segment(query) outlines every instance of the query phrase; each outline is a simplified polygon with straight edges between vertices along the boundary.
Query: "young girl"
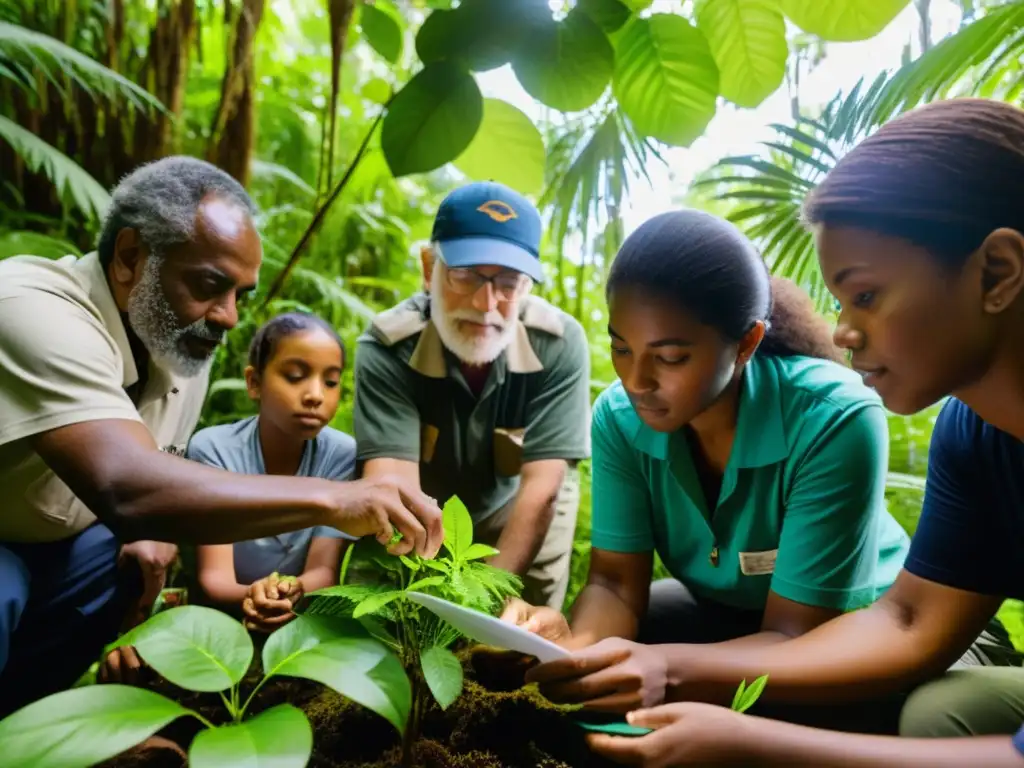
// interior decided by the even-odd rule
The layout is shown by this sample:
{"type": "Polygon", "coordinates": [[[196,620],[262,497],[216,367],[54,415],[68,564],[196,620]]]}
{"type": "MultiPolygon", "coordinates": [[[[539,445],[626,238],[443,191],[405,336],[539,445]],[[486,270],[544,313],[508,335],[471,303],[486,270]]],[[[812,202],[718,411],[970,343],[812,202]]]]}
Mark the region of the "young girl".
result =
{"type": "MultiPolygon", "coordinates": [[[[948,396],[932,435],[924,508],[906,565],[893,586],[872,608],[833,620],[799,638],[767,648],[687,654],[677,665],[680,697],[724,701],[739,679],[769,673],[766,695],[781,700],[847,701],[875,696],[934,677],[962,653],[1007,597],[1024,598],[1024,243],[1024,112],[1008,103],[976,99],[958,99],[927,105],[889,123],[846,155],[811,197],[805,215],[815,228],[823,275],[843,308],[835,337],[891,410],[909,415],[948,396]]],[[[1024,763],[1024,673],[1019,664],[1011,667],[974,667],[953,671],[917,689],[902,712],[901,733],[905,738],[854,736],[771,722],[700,704],[674,704],[632,715],[632,722],[659,730],[640,739],[595,738],[592,746],[619,761],[646,766],[781,766],[825,768],[963,768],[1020,768],[1024,763]]]]}
{"type": "MultiPolygon", "coordinates": [[[[348,481],[354,472],[355,441],[327,425],[337,410],[345,358],[344,345],[335,331],[321,318],[301,313],[289,313],[275,317],[258,330],[252,342],[245,376],[250,397],[259,402],[259,415],[235,423],[207,428],[194,435],[187,449],[188,458],[235,472],[249,474],[295,475],[348,481]]],[[[293,618],[292,607],[304,593],[337,583],[343,535],[334,529],[318,527],[233,544],[201,546],[197,548],[198,578],[205,602],[244,617],[247,627],[268,632],[293,618]]]]}
{"type": "Polygon", "coordinates": [[[506,615],[577,651],[572,660],[539,666],[531,674],[556,701],[587,701],[592,708],[623,711],[673,698],[679,646],[654,643],[718,643],[720,648],[765,649],[802,634],[843,613],[870,605],[890,587],[905,558],[909,538],[886,509],[884,495],[888,456],[887,422],[880,400],[839,358],[825,321],[815,315],[809,299],[791,283],[772,281],[754,246],[732,224],[698,211],[681,211],[654,217],[627,239],[611,267],[607,287],[610,343],[618,380],[593,406],[593,553],[588,583],[573,607],[571,626],[556,612],[514,604],[506,615]],[[658,552],[674,579],[650,584],[654,552],[658,552]]]}

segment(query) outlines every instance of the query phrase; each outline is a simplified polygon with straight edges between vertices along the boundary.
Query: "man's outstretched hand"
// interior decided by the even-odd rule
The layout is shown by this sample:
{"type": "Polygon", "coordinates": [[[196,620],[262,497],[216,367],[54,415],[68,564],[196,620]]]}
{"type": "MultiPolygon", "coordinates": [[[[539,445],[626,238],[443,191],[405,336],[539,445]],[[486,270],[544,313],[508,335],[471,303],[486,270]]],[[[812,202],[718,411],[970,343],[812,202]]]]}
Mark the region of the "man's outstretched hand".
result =
{"type": "Polygon", "coordinates": [[[436,501],[425,494],[412,482],[404,478],[392,476],[379,476],[338,484],[338,509],[332,527],[356,537],[373,536],[393,554],[400,555],[414,551],[425,558],[433,558],[440,549],[444,536],[441,511],[436,501]],[[395,529],[401,534],[402,539],[391,545],[395,529]]]}

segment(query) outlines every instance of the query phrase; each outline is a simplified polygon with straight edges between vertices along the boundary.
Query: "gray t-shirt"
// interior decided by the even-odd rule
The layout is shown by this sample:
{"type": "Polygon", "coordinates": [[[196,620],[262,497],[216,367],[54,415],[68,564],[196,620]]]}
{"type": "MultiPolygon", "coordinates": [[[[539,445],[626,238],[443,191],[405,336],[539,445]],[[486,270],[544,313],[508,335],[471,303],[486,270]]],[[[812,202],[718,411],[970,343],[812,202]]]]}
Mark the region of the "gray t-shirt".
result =
{"type": "MultiPolygon", "coordinates": [[[[234,543],[234,562],[236,578],[239,584],[250,584],[276,571],[280,574],[297,576],[303,572],[309,547],[313,537],[354,538],[330,527],[319,526],[272,536],[234,543]]],[[[258,417],[254,416],[235,423],[215,426],[201,430],[192,437],[186,452],[187,458],[240,474],[266,474],[259,437],[258,417]]],[[[327,426],[312,440],[306,442],[297,475],[343,481],[351,479],[355,469],[356,444],[352,437],[327,426]]]]}

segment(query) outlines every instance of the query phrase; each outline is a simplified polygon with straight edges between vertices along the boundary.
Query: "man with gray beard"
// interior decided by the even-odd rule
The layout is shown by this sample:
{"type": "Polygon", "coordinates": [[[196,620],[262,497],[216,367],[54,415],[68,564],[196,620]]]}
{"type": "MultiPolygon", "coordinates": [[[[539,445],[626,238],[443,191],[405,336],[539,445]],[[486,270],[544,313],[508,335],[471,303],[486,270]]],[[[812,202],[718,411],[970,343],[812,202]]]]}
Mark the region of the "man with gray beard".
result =
{"type": "Polygon", "coordinates": [[[24,255],[0,262],[0,587],[0,716],[73,683],[123,625],[137,621],[160,589],[178,542],[217,544],[257,538],[318,525],[327,525],[357,537],[371,535],[387,543],[397,527],[403,538],[392,550],[434,556],[443,536],[438,505],[406,479],[386,478],[344,483],[312,478],[236,475],[181,458],[204,404],[210,360],[226,333],[238,323],[238,300],[256,287],[262,254],[252,201],[240,185],[213,165],[179,156],[142,166],[117,186],[94,253],[52,261],[24,255]]]}
{"type": "Polygon", "coordinates": [[[454,191],[439,207],[430,244],[421,253],[425,291],[378,316],[359,341],[356,355],[354,428],[364,478],[398,473],[440,500],[457,494],[473,515],[474,540],[498,548],[490,563],[524,577],[524,598],[560,610],[566,592],[579,497],[577,462],[589,455],[589,348],[581,325],[573,318],[530,293],[532,283],[543,278],[540,261],[541,219],[531,202],[502,184],[477,182],[454,191]]]}

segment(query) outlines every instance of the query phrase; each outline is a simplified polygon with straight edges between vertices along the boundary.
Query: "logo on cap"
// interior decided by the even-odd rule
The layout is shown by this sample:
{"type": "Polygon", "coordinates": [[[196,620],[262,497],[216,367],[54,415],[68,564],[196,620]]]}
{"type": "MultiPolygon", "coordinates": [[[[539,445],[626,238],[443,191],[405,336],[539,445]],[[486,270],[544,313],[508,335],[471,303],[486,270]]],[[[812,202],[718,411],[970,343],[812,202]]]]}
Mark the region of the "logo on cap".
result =
{"type": "Polygon", "coordinates": [[[478,207],[477,210],[485,214],[497,223],[504,223],[512,219],[518,218],[518,214],[511,206],[504,202],[496,200],[490,200],[478,207]]]}

